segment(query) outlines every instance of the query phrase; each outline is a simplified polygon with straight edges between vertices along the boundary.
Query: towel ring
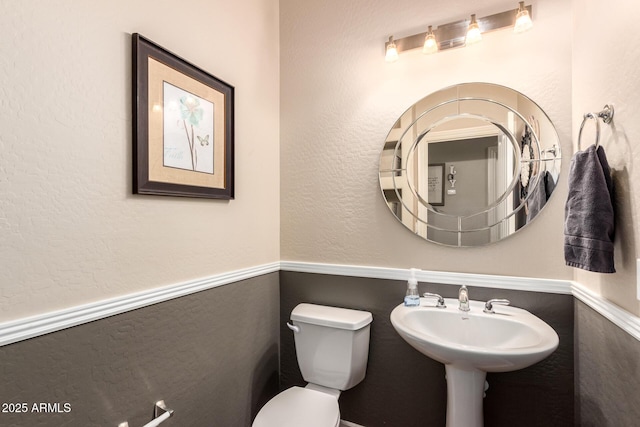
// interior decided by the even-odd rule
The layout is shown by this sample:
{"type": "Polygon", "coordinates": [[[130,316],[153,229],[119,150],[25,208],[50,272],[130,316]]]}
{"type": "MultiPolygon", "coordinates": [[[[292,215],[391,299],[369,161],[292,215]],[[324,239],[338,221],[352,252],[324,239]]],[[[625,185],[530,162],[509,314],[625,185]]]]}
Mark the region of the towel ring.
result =
{"type": "Polygon", "coordinates": [[[596,136],[595,145],[596,149],[599,145],[600,131],[600,124],[598,119],[601,118],[605,124],[610,124],[613,118],[614,112],[613,105],[607,104],[601,112],[595,113],[588,113],[584,114],[582,123],[580,127],[578,138],[578,149],[581,149],[581,138],[583,129],[586,123],[590,119],[594,119],[596,124],[596,136]]]}
{"type": "Polygon", "coordinates": [[[557,145],[555,144],[550,148],[541,150],[541,159],[543,160],[547,160],[547,156],[545,156],[549,153],[553,155],[553,157],[554,161],[557,157],[557,145]]]}

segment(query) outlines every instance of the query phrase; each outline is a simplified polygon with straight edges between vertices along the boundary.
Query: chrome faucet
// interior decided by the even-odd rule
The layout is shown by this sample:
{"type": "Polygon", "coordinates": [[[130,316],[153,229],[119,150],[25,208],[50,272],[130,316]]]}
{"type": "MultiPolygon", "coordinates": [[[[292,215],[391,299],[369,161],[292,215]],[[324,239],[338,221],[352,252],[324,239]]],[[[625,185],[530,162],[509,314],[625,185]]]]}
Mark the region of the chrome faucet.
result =
{"type": "Polygon", "coordinates": [[[459,310],[466,312],[470,311],[469,303],[468,290],[466,286],[462,285],[459,291],[459,310]]]}

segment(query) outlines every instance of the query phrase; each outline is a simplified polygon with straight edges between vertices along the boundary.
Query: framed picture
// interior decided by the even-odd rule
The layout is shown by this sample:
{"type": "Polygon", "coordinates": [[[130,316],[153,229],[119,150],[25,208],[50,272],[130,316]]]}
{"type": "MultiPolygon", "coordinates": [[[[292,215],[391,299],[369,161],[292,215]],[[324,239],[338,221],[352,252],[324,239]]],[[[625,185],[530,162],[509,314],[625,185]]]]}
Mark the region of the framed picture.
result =
{"type": "Polygon", "coordinates": [[[226,199],[234,199],[234,88],[226,83],[136,33],[132,35],[133,76],[133,194],[141,194],[226,199]]]}
{"type": "Polygon", "coordinates": [[[444,175],[445,163],[439,163],[437,164],[428,164],[428,203],[433,206],[444,206],[444,175]]]}

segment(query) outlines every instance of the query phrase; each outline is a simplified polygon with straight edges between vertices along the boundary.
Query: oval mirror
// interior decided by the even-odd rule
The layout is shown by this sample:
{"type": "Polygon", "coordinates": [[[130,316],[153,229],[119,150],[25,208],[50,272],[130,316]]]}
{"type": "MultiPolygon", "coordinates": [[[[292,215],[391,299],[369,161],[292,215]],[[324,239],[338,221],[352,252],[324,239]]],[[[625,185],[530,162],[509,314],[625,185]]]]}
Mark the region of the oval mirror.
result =
{"type": "Polygon", "coordinates": [[[528,97],[510,88],[489,83],[467,83],[449,87],[429,95],[412,106],[397,120],[387,136],[380,158],[379,169],[380,186],[389,209],[402,224],[414,233],[429,241],[451,246],[477,246],[496,242],[511,235],[532,221],[545,205],[552,193],[560,173],[561,159],[560,145],[557,133],[551,121],[542,109],[528,97]]]}

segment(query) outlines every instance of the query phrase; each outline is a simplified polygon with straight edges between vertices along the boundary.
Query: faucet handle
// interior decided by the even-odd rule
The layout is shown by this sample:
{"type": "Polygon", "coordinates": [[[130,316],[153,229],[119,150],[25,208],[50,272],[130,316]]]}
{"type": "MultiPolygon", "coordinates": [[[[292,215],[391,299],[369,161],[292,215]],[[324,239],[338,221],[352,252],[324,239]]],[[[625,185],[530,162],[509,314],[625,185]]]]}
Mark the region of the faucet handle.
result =
{"type": "Polygon", "coordinates": [[[446,308],[445,302],[443,297],[441,295],[433,293],[425,292],[422,297],[430,298],[429,297],[438,299],[436,306],[438,308],[446,308]]]}
{"type": "Polygon", "coordinates": [[[483,311],[486,313],[490,313],[492,314],[496,312],[493,309],[493,304],[508,305],[510,304],[510,301],[506,299],[490,299],[490,300],[486,302],[485,307],[483,311]]]}

